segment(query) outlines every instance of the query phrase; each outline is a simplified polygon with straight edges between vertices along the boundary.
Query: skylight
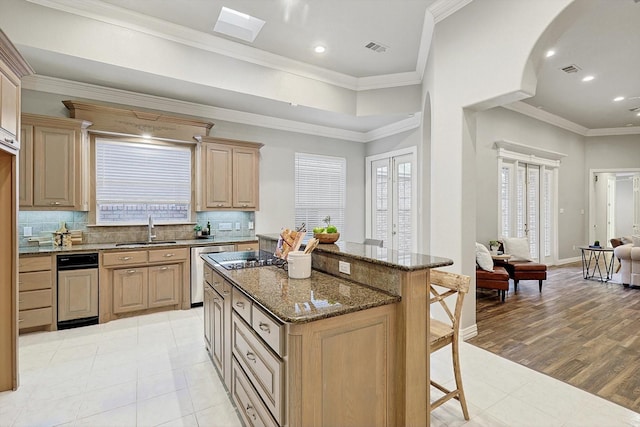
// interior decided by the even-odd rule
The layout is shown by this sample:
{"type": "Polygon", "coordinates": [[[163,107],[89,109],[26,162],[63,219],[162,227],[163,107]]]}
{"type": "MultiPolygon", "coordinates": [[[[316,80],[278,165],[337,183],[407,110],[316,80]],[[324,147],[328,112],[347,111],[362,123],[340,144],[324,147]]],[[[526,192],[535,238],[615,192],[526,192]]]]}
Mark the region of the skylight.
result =
{"type": "Polygon", "coordinates": [[[253,42],[265,23],[265,21],[235,10],[226,7],[222,7],[219,17],[214,27],[214,31],[222,34],[249,42],[253,42]]]}

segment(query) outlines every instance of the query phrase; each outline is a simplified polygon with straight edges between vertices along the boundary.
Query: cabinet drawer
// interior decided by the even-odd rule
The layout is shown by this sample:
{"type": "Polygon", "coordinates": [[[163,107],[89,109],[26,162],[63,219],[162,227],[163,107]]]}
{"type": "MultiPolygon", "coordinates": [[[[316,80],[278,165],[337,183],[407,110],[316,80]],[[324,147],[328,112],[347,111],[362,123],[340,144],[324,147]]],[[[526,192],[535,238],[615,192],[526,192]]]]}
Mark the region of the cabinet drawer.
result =
{"type": "Polygon", "coordinates": [[[149,250],[149,262],[159,262],[179,260],[183,260],[187,259],[188,255],[188,248],[178,248],[174,249],[167,249],[149,250]]]}
{"type": "Polygon", "coordinates": [[[232,305],[234,310],[249,324],[251,324],[251,310],[252,304],[251,300],[240,291],[233,287],[232,294],[232,305]]]}
{"type": "Polygon", "coordinates": [[[236,251],[255,251],[259,249],[259,246],[257,240],[256,242],[242,243],[240,243],[236,244],[236,251]]]}
{"type": "Polygon", "coordinates": [[[251,331],[235,313],[233,319],[232,339],[233,345],[233,354],[246,373],[248,378],[269,410],[277,421],[282,425],[283,412],[282,397],[283,371],[283,362],[268,349],[251,331]]]}
{"type": "Polygon", "coordinates": [[[126,252],[112,252],[103,254],[103,266],[123,265],[134,264],[147,263],[148,255],[147,251],[128,251],[126,252]]]}
{"type": "Polygon", "coordinates": [[[204,267],[204,280],[208,283],[212,285],[213,281],[213,270],[209,265],[205,264],[204,267]]]}
{"type": "Polygon", "coordinates": [[[277,425],[271,417],[268,410],[253,389],[242,369],[237,363],[235,359],[232,359],[232,396],[235,404],[245,425],[253,427],[277,427],[277,425]]]}
{"type": "Polygon", "coordinates": [[[48,308],[43,308],[21,311],[19,313],[19,329],[34,327],[39,326],[51,325],[53,320],[52,317],[52,307],[46,307],[48,308]]]}
{"type": "Polygon", "coordinates": [[[52,259],[50,256],[38,257],[29,257],[19,256],[19,272],[27,272],[48,270],[52,270],[52,259]]]}
{"type": "Polygon", "coordinates": [[[40,271],[38,272],[19,273],[19,291],[27,291],[45,289],[52,289],[52,271],[40,271]]]}
{"type": "Polygon", "coordinates": [[[210,282],[213,288],[224,298],[226,298],[231,295],[231,285],[220,275],[213,270],[211,272],[211,280],[210,282]]]}
{"type": "Polygon", "coordinates": [[[19,310],[25,310],[38,308],[51,307],[52,305],[52,292],[50,288],[45,290],[25,291],[19,293],[19,310]]]}
{"type": "Polygon", "coordinates": [[[283,332],[284,327],[278,323],[265,313],[257,306],[255,304],[251,306],[252,314],[252,320],[251,324],[256,333],[266,342],[269,347],[279,355],[283,357],[284,351],[284,342],[283,338],[284,330],[283,332]]]}

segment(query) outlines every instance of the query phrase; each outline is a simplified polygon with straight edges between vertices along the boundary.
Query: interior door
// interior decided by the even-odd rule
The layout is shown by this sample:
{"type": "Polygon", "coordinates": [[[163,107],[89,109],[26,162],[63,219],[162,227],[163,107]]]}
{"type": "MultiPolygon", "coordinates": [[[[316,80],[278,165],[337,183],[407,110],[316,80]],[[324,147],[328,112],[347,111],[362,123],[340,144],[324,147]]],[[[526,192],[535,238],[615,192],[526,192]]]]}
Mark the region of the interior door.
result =
{"type": "Polygon", "coordinates": [[[640,174],[636,173],[633,178],[633,230],[633,234],[636,235],[640,234],[640,174]]]}

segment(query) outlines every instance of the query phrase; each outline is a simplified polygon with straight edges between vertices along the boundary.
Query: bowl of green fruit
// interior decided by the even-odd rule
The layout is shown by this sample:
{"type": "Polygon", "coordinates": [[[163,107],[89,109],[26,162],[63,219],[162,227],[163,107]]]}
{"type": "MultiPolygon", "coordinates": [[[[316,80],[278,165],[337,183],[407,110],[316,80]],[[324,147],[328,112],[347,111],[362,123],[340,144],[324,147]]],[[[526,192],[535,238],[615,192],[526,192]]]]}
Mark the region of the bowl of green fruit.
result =
{"type": "Polygon", "coordinates": [[[319,243],[326,244],[331,244],[336,242],[339,238],[340,234],[335,226],[330,224],[330,217],[326,217],[324,221],[327,223],[327,227],[314,227],[313,230],[314,238],[318,239],[319,243]]]}

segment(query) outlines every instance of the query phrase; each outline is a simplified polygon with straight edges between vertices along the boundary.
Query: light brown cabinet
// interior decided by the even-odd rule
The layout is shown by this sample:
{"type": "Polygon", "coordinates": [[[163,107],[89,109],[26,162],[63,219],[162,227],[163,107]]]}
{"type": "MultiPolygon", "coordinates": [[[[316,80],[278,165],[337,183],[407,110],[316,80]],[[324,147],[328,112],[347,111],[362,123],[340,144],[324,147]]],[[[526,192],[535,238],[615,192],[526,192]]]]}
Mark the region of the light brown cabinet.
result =
{"type": "Polygon", "coordinates": [[[205,264],[204,269],[205,286],[204,290],[205,294],[204,302],[205,320],[205,340],[208,344],[207,348],[214,365],[219,371],[225,385],[229,388],[231,385],[231,336],[230,332],[231,316],[231,285],[227,282],[216,272],[212,268],[205,264]]]}
{"type": "Polygon", "coordinates": [[[202,137],[201,167],[202,177],[199,206],[199,210],[235,209],[246,210],[259,210],[259,151],[263,144],[249,142],[206,137],[202,137]]]}
{"type": "Polygon", "coordinates": [[[102,254],[100,273],[100,310],[99,319],[100,323],[126,315],[132,312],[145,312],[158,309],[190,309],[189,277],[189,248],[172,248],[170,249],[138,250],[107,252],[102,254]]]}
{"type": "Polygon", "coordinates": [[[5,134],[3,139],[5,143],[14,145],[19,149],[19,144],[17,140],[19,126],[20,98],[20,81],[17,75],[12,72],[5,64],[0,64],[0,95],[1,99],[0,106],[0,126],[5,134]]]}
{"type": "Polygon", "coordinates": [[[60,272],[58,275],[57,285],[58,297],[58,322],[98,316],[98,273],[97,269],[82,269],[60,272]]]}
{"type": "Polygon", "coordinates": [[[253,242],[239,243],[236,244],[236,251],[255,251],[259,249],[259,246],[257,241],[253,242]]]}
{"type": "Polygon", "coordinates": [[[90,123],[78,120],[34,115],[24,113],[22,117],[21,136],[25,146],[25,151],[20,153],[20,182],[23,186],[20,190],[20,204],[21,208],[81,210],[88,210],[88,204],[86,193],[88,171],[83,160],[88,154],[83,141],[83,131],[90,123]]]}
{"type": "Polygon", "coordinates": [[[53,262],[51,256],[19,257],[19,293],[18,297],[19,305],[19,311],[18,322],[20,331],[32,331],[37,329],[54,330],[56,323],[56,314],[54,301],[56,297],[56,290],[54,277],[53,262]]]}

